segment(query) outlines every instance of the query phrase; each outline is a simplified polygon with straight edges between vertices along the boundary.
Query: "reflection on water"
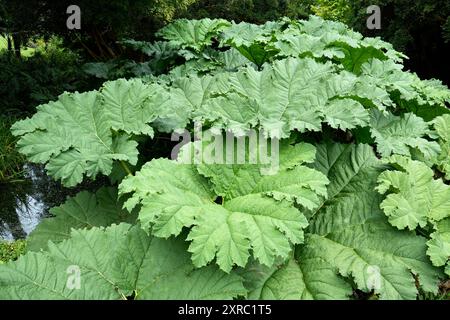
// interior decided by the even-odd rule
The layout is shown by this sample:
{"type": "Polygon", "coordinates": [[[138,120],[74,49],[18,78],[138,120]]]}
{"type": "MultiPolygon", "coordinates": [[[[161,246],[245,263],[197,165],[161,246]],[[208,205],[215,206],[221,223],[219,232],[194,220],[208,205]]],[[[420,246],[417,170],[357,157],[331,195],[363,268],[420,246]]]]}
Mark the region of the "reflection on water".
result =
{"type": "Polygon", "coordinates": [[[49,209],[63,203],[68,195],[74,195],[78,190],[67,189],[62,187],[59,183],[54,181],[46,175],[42,167],[33,165],[26,165],[27,178],[24,182],[5,185],[0,185],[0,239],[9,240],[21,239],[26,237],[38,224],[43,218],[49,216],[49,209]]]}
{"type": "Polygon", "coordinates": [[[15,210],[11,210],[9,213],[2,209],[0,216],[0,238],[7,240],[12,240],[26,237],[35,228],[42,218],[46,216],[48,212],[48,209],[42,199],[37,199],[30,195],[25,195],[25,199],[16,199],[16,205],[15,210]]]}

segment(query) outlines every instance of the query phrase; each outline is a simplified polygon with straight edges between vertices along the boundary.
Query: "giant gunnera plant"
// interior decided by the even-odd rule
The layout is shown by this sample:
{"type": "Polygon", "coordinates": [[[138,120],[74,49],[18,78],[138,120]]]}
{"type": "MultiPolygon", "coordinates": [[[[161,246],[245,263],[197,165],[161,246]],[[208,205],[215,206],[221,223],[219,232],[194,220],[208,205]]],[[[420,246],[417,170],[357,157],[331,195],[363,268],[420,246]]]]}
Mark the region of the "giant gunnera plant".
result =
{"type": "Polygon", "coordinates": [[[52,217],[44,220],[28,238],[27,253],[15,261],[0,265],[0,299],[350,299],[356,292],[380,299],[416,299],[420,292],[437,293],[440,282],[449,277],[450,235],[450,91],[437,80],[420,80],[416,74],[403,70],[404,55],[379,38],[365,38],[342,24],[313,17],[306,21],[284,19],[259,25],[218,20],[178,20],[160,30],[158,43],[131,42],[148,54],[154,66],[167,71],[150,76],[106,82],[98,91],[62,94],[58,100],[39,106],[35,116],[15,123],[11,130],[18,139],[18,149],[32,162],[44,165],[49,175],[69,187],[106,175],[110,182],[95,193],[84,191],[52,210],[52,217]],[[197,134],[199,126],[211,133],[210,144],[195,137],[178,149],[180,138],[197,134]],[[262,147],[265,138],[272,163],[262,163],[261,156],[252,154],[250,146],[262,147]],[[221,138],[225,142],[204,158],[209,145],[221,138]],[[244,147],[240,160],[234,155],[244,147]]]}

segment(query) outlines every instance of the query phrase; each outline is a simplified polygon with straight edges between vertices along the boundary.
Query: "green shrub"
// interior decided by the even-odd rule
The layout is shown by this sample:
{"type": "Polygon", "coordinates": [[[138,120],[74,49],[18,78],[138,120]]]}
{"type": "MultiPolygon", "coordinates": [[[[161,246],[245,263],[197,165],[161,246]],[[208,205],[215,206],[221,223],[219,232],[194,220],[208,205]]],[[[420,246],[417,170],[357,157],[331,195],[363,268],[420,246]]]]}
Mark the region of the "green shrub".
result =
{"type": "Polygon", "coordinates": [[[333,20],[342,22],[347,23],[351,22],[352,13],[353,13],[351,5],[348,0],[317,0],[311,5],[311,9],[313,13],[325,19],[333,20]]]}
{"type": "Polygon", "coordinates": [[[16,260],[17,258],[25,252],[26,246],[26,241],[24,240],[16,240],[18,241],[10,242],[0,242],[0,264],[10,261],[16,260]]]}
{"type": "Polygon", "coordinates": [[[26,113],[34,110],[37,105],[56,99],[61,94],[66,91],[71,91],[87,89],[88,82],[85,75],[81,69],[82,62],[80,57],[75,53],[63,48],[61,42],[57,38],[53,38],[47,43],[43,43],[41,39],[37,41],[37,48],[32,56],[19,59],[5,51],[0,51],[0,82],[3,84],[0,87],[0,95],[3,99],[0,103],[3,113],[15,113],[20,112],[26,113]]]}
{"type": "Polygon", "coordinates": [[[21,178],[23,174],[23,166],[26,160],[24,156],[19,153],[16,149],[16,143],[18,139],[11,134],[10,129],[11,125],[17,120],[11,117],[5,116],[0,116],[0,184],[6,182],[10,182],[21,178]]]}
{"type": "Polygon", "coordinates": [[[192,19],[209,18],[221,18],[238,22],[242,21],[256,23],[263,23],[270,20],[278,19],[284,17],[288,17],[293,19],[304,18],[308,16],[310,12],[310,5],[314,3],[314,0],[287,0],[283,1],[277,0],[225,0],[221,1],[209,0],[197,0],[188,8],[187,12],[181,12],[181,16],[192,19]]]}
{"type": "Polygon", "coordinates": [[[393,44],[394,48],[405,53],[410,59],[405,62],[405,66],[415,71],[423,78],[439,77],[445,84],[450,84],[450,66],[446,61],[450,53],[450,30],[449,26],[450,12],[450,2],[445,0],[419,0],[415,1],[403,0],[313,0],[312,11],[321,16],[346,23],[356,30],[370,36],[377,36],[393,44]],[[368,16],[366,9],[372,5],[378,5],[381,10],[381,30],[368,30],[366,24],[368,16]]]}

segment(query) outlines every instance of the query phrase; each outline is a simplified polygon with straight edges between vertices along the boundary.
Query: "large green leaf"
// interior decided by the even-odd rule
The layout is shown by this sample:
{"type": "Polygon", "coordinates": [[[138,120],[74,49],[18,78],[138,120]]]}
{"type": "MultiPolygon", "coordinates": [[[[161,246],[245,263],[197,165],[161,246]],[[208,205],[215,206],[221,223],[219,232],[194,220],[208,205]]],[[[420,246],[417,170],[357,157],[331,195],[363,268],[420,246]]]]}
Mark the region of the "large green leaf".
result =
{"type": "Polygon", "coordinates": [[[450,218],[447,218],[435,223],[435,231],[431,235],[431,239],[427,243],[428,248],[427,253],[435,266],[445,266],[445,270],[446,274],[450,277],[450,218]]]}
{"type": "Polygon", "coordinates": [[[96,299],[196,299],[229,299],[246,294],[239,277],[235,275],[228,275],[211,266],[200,270],[193,270],[183,240],[163,240],[150,237],[138,226],[120,224],[104,229],[95,227],[90,230],[73,230],[70,238],[56,245],[51,243],[47,252],[35,253],[31,252],[13,262],[0,266],[0,299],[96,299]],[[79,282],[75,281],[79,275],[79,282]]]}
{"type": "Polygon", "coordinates": [[[398,156],[393,156],[386,161],[393,164],[397,170],[393,171],[386,171],[379,175],[377,190],[382,194],[387,194],[386,199],[381,203],[381,207],[389,218],[389,222],[394,226],[400,229],[408,228],[412,230],[419,226],[424,228],[429,221],[439,221],[450,216],[450,187],[446,185],[440,180],[434,180],[434,171],[422,162],[410,160],[409,158],[398,156]]]}
{"type": "Polygon", "coordinates": [[[274,46],[280,51],[278,56],[291,56],[295,57],[304,56],[312,56],[316,58],[321,58],[325,57],[330,59],[335,58],[345,58],[345,53],[337,48],[327,48],[328,44],[323,37],[315,37],[315,36],[299,32],[297,28],[290,28],[278,36],[274,46]]]}
{"type": "Polygon", "coordinates": [[[153,106],[154,101],[149,98],[158,94],[159,87],[146,85],[139,80],[128,81],[120,79],[120,80],[105,83],[101,93],[101,98],[103,103],[102,107],[102,111],[107,111],[109,123],[114,131],[123,131],[132,134],[143,134],[153,136],[153,129],[147,124],[156,119],[158,109],[153,106]]]}
{"type": "Polygon", "coordinates": [[[83,181],[83,175],[94,178],[100,173],[106,175],[110,174],[114,160],[126,161],[134,165],[137,161],[137,143],[131,139],[130,134],[146,134],[151,136],[153,131],[148,124],[156,119],[158,115],[163,115],[167,111],[161,110],[161,106],[164,102],[161,91],[163,87],[156,85],[144,85],[141,80],[119,80],[106,83],[101,92],[95,92],[68,94],[61,95],[57,101],[38,107],[38,112],[31,118],[17,122],[12,128],[12,132],[20,138],[18,144],[19,151],[27,156],[30,161],[45,164],[50,175],[57,179],[61,179],[64,185],[73,186],[83,181]]]}
{"type": "Polygon", "coordinates": [[[150,57],[154,57],[156,61],[157,60],[164,60],[173,57],[176,51],[175,46],[171,42],[159,41],[152,43],[144,41],[139,41],[128,39],[121,41],[121,43],[145,54],[150,57]]]}
{"type": "Polygon", "coordinates": [[[27,239],[27,250],[32,251],[36,251],[47,248],[48,241],[58,243],[70,237],[71,230],[98,227],[106,227],[115,223],[126,222],[131,223],[136,220],[136,213],[131,214],[123,209],[123,201],[118,200],[116,188],[101,188],[95,194],[85,191],[80,192],[75,196],[69,199],[60,206],[49,209],[53,217],[44,219],[30,235],[27,239]]]}
{"type": "Polygon", "coordinates": [[[418,117],[411,113],[405,114],[401,116],[396,116],[392,114],[384,114],[375,109],[371,113],[370,127],[371,133],[377,145],[377,150],[383,157],[387,157],[393,154],[411,156],[413,150],[419,150],[427,160],[434,159],[440,151],[439,143],[426,139],[431,132],[426,122],[422,118],[418,117]]]}
{"type": "Polygon", "coordinates": [[[141,202],[139,218],[144,227],[151,226],[152,234],[161,237],[167,237],[179,234],[184,227],[192,227],[187,238],[192,241],[189,248],[194,264],[199,267],[206,265],[215,258],[219,266],[228,273],[234,265],[245,266],[252,248],[253,256],[265,265],[272,265],[277,256],[287,257],[291,249],[291,244],[301,243],[303,239],[303,229],[307,224],[304,215],[294,206],[294,202],[306,208],[312,209],[318,205],[319,200],[318,195],[325,195],[327,179],[320,173],[301,164],[313,160],[314,154],[311,150],[312,146],[283,144],[279,154],[281,162],[278,173],[271,175],[264,175],[261,170],[263,166],[250,164],[238,165],[190,165],[164,159],[153,160],[145,165],[134,177],[127,177],[121,184],[119,188],[121,194],[133,193],[126,204],[129,209],[141,202]],[[219,195],[222,203],[216,204],[219,195]],[[293,157],[288,160],[285,153],[293,157]]]}
{"type": "Polygon", "coordinates": [[[158,33],[158,35],[169,41],[172,44],[184,49],[185,48],[189,48],[199,52],[206,46],[211,45],[211,39],[219,34],[219,32],[230,24],[230,23],[222,19],[212,19],[206,18],[199,20],[193,20],[181,19],[176,21],[161,29],[158,33]]]}

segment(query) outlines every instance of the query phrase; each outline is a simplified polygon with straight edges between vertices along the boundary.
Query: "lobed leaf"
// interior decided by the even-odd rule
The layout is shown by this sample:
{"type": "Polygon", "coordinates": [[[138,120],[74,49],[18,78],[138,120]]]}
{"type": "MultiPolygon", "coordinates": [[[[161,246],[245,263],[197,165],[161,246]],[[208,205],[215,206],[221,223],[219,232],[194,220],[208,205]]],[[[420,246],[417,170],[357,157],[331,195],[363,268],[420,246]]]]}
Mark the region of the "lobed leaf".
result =
{"type": "Polygon", "coordinates": [[[441,181],[433,179],[434,175],[433,171],[428,166],[421,162],[410,160],[409,158],[398,156],[394,156],[388,159],[388,162],[393,164],[398,169],[394,171],[386,171],[379,175],[377,190],[382,194],[387,194],[386,199],[381,203],[381,207],[389,218],[389,222],[394,226],[400,229],[408,228],[412,230],[418,227],[425,227],[429,221],[439,221],[450,216],[450,187],[446,185],[441,181]]]}
{"type": "Polygon", "coordinates": [[[133,192],[126,205],[130,208],[140,203],[139,219],[145,228],[151,226],[151,233],[159,237],[166,237],[179,234],[185,226],[191,229],[187,239],[192,241],[189,248],[194,264],[198,267],[204,266],[215,258],[221,269],[229,272],[234,265],[245,266],[252,250],[254,257],[264,264],[271,265],[277,256],[287,257],[291,249],[291,244],[303,242],[303,230],[307,225],[306,219],[294,205],[294,201],[307,208],[317,207],[319,200],[318,195],[324,195],[327,179],[320,173],[302,165],[306,161],[311,161],[311,146],[305,145],[296,146],[286,145],[280,150],[280,159],[287,159],[281,155],[285,152],[291,155],[298,154],[291,160],[281,164],[278,173],[268,176],[261,174],[261,165],[225,165],[215,164],[189,165],[163,159],[153,160],[147,164],[133,177],[127,177],[122,183],[119,188],[121,194],[133,192]],[[220,195],[223,203],[215,203],[220,195]],[[297,159],[298,163],[294,164],[293,159],[297,159]],[[308,151],[308,156],[302,153],[308,151]]]}
{"type": "Polygon", "coordinates": [[[162,240],[150,237],[138,226],[131,226],[127,224],[119,224],[105,229],[95,227],[90,230],[73,230],[70,238],[58,244],[50,243],[48,251],[38,253],[30,252],[17,260],[0,266],[0,299],[53,299],[86,300],[137,299],[184,299],[188,300],[209,299],[231,299],[238,296],[245,296],[246,292],[239,277],[235,275],[228,275],[211,266],[200,270],[192,270],[184,243],[179,240],[162,240]]]}

